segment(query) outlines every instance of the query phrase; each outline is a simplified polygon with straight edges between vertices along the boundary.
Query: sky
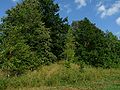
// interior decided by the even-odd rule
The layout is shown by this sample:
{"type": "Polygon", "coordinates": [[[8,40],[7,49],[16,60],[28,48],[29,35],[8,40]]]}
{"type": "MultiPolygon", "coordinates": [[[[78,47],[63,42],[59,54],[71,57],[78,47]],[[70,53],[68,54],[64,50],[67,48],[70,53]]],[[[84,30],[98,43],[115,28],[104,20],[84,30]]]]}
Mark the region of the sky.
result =
{"type": "MultiPolygon", "coordinates": [[[[69,22],[71,25],[72,21],[81,20],[85,18],[83,17],[87,17],[91,22],[97,24],[95,25],[104,31],[108,31],[107,30],[111,32],[112,32],[119,37],[120,35],[120,0],[54,0],[56,4],[57,2],[60,7],[60,11],[59,12],[61,17],[66,18],[64,17],[68,17],[69,22]]],[[[21,0],[0,0],[0,17],[1,19],[4,15],[5,17],[5,11],[16,5],[16,3],[20,1],[21,0]]]]}

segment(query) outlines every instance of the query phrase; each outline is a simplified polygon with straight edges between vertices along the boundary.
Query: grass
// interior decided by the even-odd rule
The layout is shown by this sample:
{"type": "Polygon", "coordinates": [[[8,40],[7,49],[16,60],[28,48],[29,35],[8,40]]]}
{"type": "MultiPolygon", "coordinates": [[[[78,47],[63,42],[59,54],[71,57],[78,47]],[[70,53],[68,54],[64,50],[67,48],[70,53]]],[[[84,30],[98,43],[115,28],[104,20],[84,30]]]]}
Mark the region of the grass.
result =
{"type": "MultiPolygon", "coordinates": [[[[120,90],[120,69],[110,69],[94,68],[89,66],[85,66],[84,69],[85,70],[81,70],[78,65],[74,64],[71,64],[71,68],[67,68],[64,66],[64,62],[57,64],[53,64],[49,66],[44,66],[41,68],[32,72],[27,72],[26,74],[19,77],[9,77],[9,78],[4,76],[4,75],[5,74],[0,74],[0,90],[120,90]]],[[[0,71],[2,73],[4,72],[2,72],[0,71]]]]}

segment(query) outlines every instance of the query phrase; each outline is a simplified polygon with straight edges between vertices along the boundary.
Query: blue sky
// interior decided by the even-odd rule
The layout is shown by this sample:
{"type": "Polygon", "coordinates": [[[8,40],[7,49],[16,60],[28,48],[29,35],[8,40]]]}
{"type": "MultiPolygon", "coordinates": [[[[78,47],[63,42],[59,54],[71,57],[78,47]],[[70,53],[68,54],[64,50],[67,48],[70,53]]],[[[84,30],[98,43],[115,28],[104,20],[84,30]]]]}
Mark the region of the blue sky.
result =
{"type": "MultiPolygon", "coordinates": [[[[93,23],[96,23],[96,27],[97,26],[103,30],[104,31],[108,30],[114,33],[115,35],[120,36],[120,0],[55,0],[55,2],[59,4],[60,8],[59,14],[60,12],[61,17],[68,17],[70,23],[73,22],[71,21],[80,20],[84,18],[84,17],[88,17],[93,23]]],[[[16,5],[17,2],[19,2],[19,0],[0,0],[0,18],[4,16],[5,16],[5,11],[10,8],[16,5]]]]}

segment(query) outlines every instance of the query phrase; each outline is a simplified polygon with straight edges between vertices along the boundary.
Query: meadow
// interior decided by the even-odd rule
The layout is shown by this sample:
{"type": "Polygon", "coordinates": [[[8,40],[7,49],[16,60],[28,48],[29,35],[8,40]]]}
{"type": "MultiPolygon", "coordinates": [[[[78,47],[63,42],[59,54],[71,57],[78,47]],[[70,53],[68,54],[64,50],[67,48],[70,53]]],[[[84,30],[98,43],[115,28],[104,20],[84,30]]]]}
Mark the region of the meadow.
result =
{"type": "Polygon", "coordinates": [[[80,66],[76,64],[70,64],[70,67],[68,68],[66,67],[64,62],[63,61],[61,62],[52,64],[48,66],[43,66],[36,70],[32,72],[27,72],[21,76],[17,77],[8,77],[4,75],[6,74],[1,71],[0,78],[0,90],[120,90],[120,70],[119,68],[115,69],[110,69],[96,68],[87,65],[86,64],[84,68],[80,68],[80,66]]]}

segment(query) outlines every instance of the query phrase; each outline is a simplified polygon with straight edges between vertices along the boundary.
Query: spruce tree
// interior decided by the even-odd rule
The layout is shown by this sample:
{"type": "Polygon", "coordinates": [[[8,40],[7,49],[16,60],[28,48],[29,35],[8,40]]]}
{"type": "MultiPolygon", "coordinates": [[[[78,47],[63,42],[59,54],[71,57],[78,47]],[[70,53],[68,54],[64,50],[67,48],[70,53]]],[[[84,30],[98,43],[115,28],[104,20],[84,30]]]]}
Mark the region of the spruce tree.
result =
{"type": "Polygon", "coordinates": [[[58,12],[59,12],[59,8],[58,4],[55,3],[54,0],[38,0],[41,5],[40,4],[40,8],[42,8],[42,15],[45,17],[42,17],[42,21],[45,23],[45,27],[50,28],[51,32],[50,30],[50,34],[52,41],[52,46],[51,44],[52,51],[57,58],[60,59],[61,57],[62,51],[63,53],[65,42],[64,44],[65,40],[65,37],[67,32],[69,28],[69,27],[68,23],[67,18],[60,18],[60,16],[58,12]]]}
{"type": "Polygon", "coordinates": [[[10,26],[9,29],[5,29],[10,31],[3,31],[8,33],[6,34],[8,35],[5,35],[2,41],[3,41],[2,46],[3,49],[2,50],[0,53],[1,54],[0,57],[0,65],[3,71],[5,71],[7,74],[12,75],[19,75],[26,71],[27,70],[33,69],[37,64],[34,62],[39,62],[37,61],[38,59],[36,55],[35,57],[35,52],[31,52],[30,49],[30,47],[29,46],[25,44],[25,41],[23,37],[22,33],[19,32],[20,28],[18,27],[14,27],[10,26]]]}
{"type": "Polygon", "coordinates": [[[7,71],[14,72],[15,70],[15,74],[19,72],[21,72],[21,73],[26,70],[31,70],[35,69],[42,64],[48,64],[55,61],[56,58],[52,52],[50,47],[51,45],[51,41],[49,28],[45,28],[44,25],[44,24],[41,20],[41,19],[43,16],[41,14],[42,10],[39,9],[40,3],[39,4],[38,0],[26,0],[19,4],[15,7],[11,9],[6,12],[7,15],[8,16],[3,19],[3,28],[2,26],[4,37],[3,44],[3,49],[1,52],[1,54],[2,52],[0,61],[1,63],[2,69],[7,71]]]}

